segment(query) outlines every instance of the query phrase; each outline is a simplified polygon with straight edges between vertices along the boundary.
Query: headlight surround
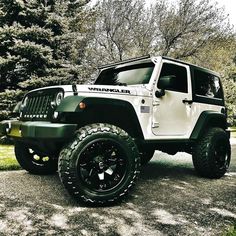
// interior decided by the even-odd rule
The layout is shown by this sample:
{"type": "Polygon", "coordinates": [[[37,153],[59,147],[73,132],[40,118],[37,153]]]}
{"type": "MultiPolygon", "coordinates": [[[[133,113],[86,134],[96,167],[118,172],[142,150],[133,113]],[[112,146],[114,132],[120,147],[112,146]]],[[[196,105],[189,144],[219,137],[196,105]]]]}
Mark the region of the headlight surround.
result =
{"type": "Polygon", "coordinates": [[[28,96],[26,96],[23,100],[23,101],[21,105],[22,108],[26,107],[29,100],[28,96]]]}
{"type": "Polygon", "coordinates": [[[59,106],[64,97],[64,96],[63,92],[58,92],[60,93],[57,93],[55,100],[56,107],[57,106],[59,106]]]}

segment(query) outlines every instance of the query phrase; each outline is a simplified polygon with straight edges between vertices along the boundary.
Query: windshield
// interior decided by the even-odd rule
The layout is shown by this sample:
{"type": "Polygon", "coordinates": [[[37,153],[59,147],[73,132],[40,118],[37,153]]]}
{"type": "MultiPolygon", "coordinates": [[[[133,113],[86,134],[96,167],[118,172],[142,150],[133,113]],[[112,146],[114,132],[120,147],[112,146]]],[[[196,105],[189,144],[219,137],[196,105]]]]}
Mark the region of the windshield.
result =
{"type": "Polygon", "coordinates": [[[95,80],[95,84],[100,85],[127,85],[144,84],[148,84],[152,74],[154,68],[154,64],[152,63],[147,63],[149,64],[145,64],[126,67],[120,68],[112,68],[104,70],[100,73],[96,81],[95,80]]]}

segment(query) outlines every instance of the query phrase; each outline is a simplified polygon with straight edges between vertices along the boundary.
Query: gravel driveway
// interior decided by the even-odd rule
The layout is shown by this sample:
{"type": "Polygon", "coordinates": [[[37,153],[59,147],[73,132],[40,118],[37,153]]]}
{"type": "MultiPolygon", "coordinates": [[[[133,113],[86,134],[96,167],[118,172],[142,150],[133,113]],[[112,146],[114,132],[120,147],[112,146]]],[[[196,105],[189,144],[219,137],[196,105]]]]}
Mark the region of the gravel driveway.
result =
{"type": "Polygon", "coordinates": [[[219,180],[211,180],[197,177],[192,166],[191,157],[183,152],[172,157],[157,151],[152,161],[145,167],[135,188],[130,195],[124,202],[111,207],[97,208],[90,208],[74,201],[64,189],[59,180],[58,175],[48,176],[37,176],[31,175],[24,171],[18,171],[0,172],[0,235],[125,235],[145,235],[149,236],[168,235],[220,235],[236,222],[236,145],[233,145],[231,166],[228,174],[219,180]]]}

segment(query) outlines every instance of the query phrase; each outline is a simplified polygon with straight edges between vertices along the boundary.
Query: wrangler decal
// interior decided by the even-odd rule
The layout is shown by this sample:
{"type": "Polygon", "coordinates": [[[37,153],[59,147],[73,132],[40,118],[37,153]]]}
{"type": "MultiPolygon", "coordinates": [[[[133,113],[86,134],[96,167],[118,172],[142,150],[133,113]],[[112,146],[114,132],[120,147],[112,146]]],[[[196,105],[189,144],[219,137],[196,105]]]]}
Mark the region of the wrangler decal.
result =
{"type": "Polygon", "coordinates": [[[122,89],[114,89],[106,88],[102,88],[88,87],[89,90],[92,91],[104,92],[117,93],[122,93],[129,94],[131,93],[130,90],[122,89]]]}

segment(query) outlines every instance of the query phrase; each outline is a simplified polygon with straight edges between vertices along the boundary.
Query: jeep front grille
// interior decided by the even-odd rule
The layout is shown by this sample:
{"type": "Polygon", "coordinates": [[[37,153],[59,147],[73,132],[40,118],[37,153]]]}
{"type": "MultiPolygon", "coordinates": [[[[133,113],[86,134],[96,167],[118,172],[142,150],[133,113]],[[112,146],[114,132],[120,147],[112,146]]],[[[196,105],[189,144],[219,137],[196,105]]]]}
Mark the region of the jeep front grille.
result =
{"type": "Polygon", "coordinates": [[[50,120],[55,109],[55,105],[54,107],[53,105],[56,95],[62,90],[53,88],[54,89],[48,89],[35,91],[30,93],[26,95],[27,99],[27,101],[22,111],[21,118],[23,120],[50,120]]]}

